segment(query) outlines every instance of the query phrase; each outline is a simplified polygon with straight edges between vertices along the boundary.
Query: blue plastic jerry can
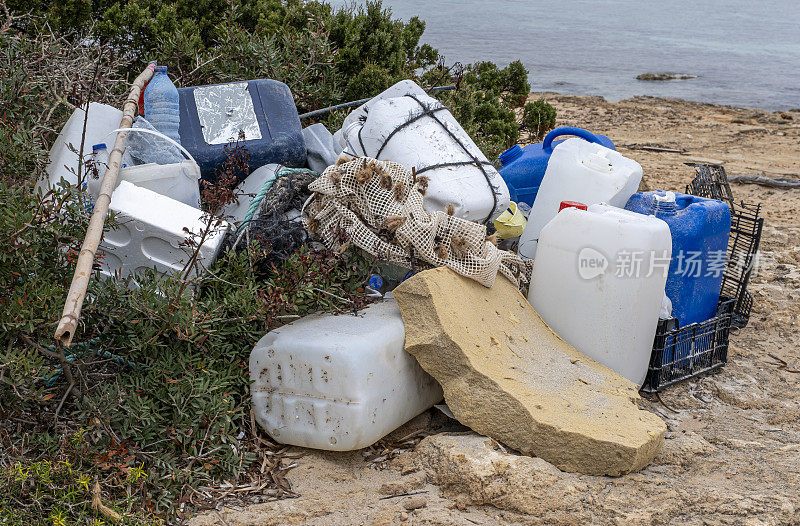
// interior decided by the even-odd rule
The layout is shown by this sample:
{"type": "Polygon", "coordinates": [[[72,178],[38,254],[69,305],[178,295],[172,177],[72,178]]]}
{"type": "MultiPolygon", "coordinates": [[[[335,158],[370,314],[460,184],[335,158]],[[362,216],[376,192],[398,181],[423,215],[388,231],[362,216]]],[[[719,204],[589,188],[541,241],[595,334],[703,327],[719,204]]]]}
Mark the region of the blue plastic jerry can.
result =
{"type": "MultiPolygon", "coordinates": [[[[730,207],[721,201],[695,196],[659,190],[634,194],[626,205],[626,209],[648,215],[654,215],[668,223],[672,237],[672,258],[669,264],[665,293],[672,303],[672,316],[677,319],[681,327],[694,323],[705,321],[715,316],[717,311],[731,225],[730,207]]],[[[648,263],[653,271],[662,271],[667,263],[654,261],[648,263]]]]}
{"type": "Polygon", "coordinates": [[[556,137],[565,135],[576,136],[611,149],[615,149],[613,142],[608,137],[601,135],[596,135],[584,129],[575,127],[559,127],[548,133],[542,143],[532,144],[522,147],[516,145],[503,152],[499,157],[501,165],[499,172],[509,188],[511,201],[532,206],[546,170],[549,159],[555,147],[564,140],[553,141],[556,137]]]}
{"type": "MultiPolygon", "coordinates": [[[[181,143],[192,155],[200,167],[202,178],[214,183],[218,169],[230,155],[230,145],[236,143],[247,151],[249,171],[271,163],[279,164],[287,167],[304,167],[306,160],[306,150],[300,122],[292,94],[285,84],[274,80],[260,79],[241,82],[182,88],[178,90],[180,101],[180,133],[181,143]]],[[[237,177],[242,180],[249,174],[236,172],[237,177]]]]}

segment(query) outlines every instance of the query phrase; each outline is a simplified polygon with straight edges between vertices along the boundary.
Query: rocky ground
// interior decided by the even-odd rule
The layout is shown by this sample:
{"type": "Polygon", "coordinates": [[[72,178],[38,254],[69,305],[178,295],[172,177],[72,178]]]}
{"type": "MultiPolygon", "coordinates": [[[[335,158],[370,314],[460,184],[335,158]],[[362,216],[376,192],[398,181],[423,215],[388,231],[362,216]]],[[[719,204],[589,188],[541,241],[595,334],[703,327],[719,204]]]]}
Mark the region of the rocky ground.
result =
{"type": "MultiPolygon", "coordinates": [[[[652,464],[640,472],[617,478],[585,476],[561,472],[541,459],[516,455],[495,441],[472,433],[433,408],[368,450],[342,454],[294,448],[301,456],[287,476],[299,497],[243,507],[223,507],[192,519],[192,525],[343,524],[430,524],[435,525],[496,524],[800,524],[800,334],[797,329],[800,312],[800,191],[732,184],[736,199],[762,203],[765,222],[760,263],[750,288],[756,302],[749,326],[732,334],[728,365],[712,374],[668,388],[657,398],[643,400],[643,406],[664,418],[669,428],[663,448],[652,464]]],[[[778,113],[645,97],[610,103],[601,98],[547,94],[543,94],[559,111],[558,125],[577,125],[612,137],[621,152],[643,164],[647,187],[682,190],[694,173],[685,161],[723,162],[729,175],[746,174],[800,178],[800,111],[778,113]],[[682,152],[659,152],[640,149],[653,146],[682,152]]]]}

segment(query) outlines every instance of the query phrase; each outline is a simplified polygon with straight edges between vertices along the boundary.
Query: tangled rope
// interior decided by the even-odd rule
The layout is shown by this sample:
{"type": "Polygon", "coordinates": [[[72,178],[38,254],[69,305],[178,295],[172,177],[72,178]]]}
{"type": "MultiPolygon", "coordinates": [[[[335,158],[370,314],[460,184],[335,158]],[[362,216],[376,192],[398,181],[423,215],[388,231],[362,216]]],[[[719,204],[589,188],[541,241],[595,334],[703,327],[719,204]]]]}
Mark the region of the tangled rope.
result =
{"type": "Polygon", "coordinates": [[[287,259],[307,240],[307,234],[299,218],[302,205],[309,196],[308,185],[320,175],[316,171],[304,168],[281,168],[266,180],[250,204],[243,220],[228,244],[231,249],[237,251],[256,242],[268,250],[267,262],[275,262],[287,259]]]}

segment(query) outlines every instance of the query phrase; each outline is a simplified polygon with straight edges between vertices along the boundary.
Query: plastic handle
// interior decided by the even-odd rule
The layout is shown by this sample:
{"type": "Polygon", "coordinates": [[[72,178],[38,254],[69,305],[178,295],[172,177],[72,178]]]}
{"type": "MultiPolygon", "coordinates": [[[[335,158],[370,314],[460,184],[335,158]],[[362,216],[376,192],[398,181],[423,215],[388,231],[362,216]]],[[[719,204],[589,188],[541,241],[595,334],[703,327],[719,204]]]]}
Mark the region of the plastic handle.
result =
{"type": "Polygon", "coordinates": [[[548,153],[552,153],[553,148],[552,143],[556,137],[567,135],[572,135],[580,137],[592,143],[602,144],[599,138],[592,133],[584,129],[575,127],[559,127],[549,132],[546,136],[543,142],[543,150],[548,153]]]}
{"type": "Polygon", "coordinates": [[[123,132],[137,132],[151,134],[162,138],[178,148],[186,156],[188,160],[192,161],[197,168],[197,173],[200,173],[200,169],[198,164],[192,155],[179,143],[173,139],[156,130],[152,130],[145,128],[120,128],[108,133],[106,136],[116,133],[123,132]]]}

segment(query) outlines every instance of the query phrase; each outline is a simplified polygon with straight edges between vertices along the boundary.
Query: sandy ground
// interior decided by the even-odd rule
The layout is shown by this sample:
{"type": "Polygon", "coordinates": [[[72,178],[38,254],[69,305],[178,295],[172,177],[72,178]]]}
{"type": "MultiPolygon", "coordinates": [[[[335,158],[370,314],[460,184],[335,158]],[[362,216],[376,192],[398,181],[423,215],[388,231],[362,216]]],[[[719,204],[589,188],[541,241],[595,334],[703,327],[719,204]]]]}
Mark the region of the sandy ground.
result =
{"type": "MultiPolygon", "coordinates": [[[[777,190],[759,186],[732,184],[735,198],[763,204],[764,226],[761,263],[750,287],[756,302],[749,326],[732,334],[729,364],[717,372],[667,388],[658,399],[646,399],[642,404],[668,422],[668,435],[662,450],[649,468],[617,479],[561,473],[542,460],[506,453],[502,446],[470,433],[434,410],[425,413],[370,450],[341,454],[296,449],[302,456],[287,477],[300,497],[242,507],[221,508],[194,518],[192,524],[258,525],[273,524],[437,524],[800,524],[800,334],[797,329],[800,306],[800,190],[777,190]]],[[[682,190],[694,172],[682,163],[693,161],[722,162],[730,175],[747,174],[800,178],[800,111],[778,113],[644,97],[609,104],[601,98],[543,94],[558,110],[558,125],[577,125],[612,137],[621,152],[643,164],[647,187],[682,190]],[[675,148],[684,153],[659,153],[638,149],[643,145],[675,148]]]]}

